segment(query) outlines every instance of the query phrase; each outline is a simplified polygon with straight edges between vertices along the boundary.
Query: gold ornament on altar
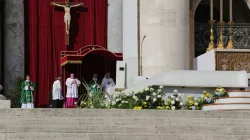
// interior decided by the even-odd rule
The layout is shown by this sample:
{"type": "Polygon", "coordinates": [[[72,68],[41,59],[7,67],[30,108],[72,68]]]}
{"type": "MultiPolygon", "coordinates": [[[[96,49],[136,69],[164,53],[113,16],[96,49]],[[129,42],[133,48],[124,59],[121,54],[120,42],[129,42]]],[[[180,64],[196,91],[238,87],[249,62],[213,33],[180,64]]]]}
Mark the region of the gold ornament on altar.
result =
{"type": "Polygon", "coordinates": [[[218,49],[224,49],[223,35],[223,28],[224,22],[222,21],[220,21],[220,33],[219,42],[217,48],[218,49]]]}
{"type": "Polygon", "coordinates": [[[232,27],[234,23],[235,22],[232,21],[228,22],[228,23],[230,27],[229,32],[229,40],[227,45],[227,49],[234,49],[233,36],[233,34],[232,27]]]}
{"type": "Polygon", "coordinates": [[[210,26],[211,24],[210,33],[210,42],[207,49],[207,52],[213,50],[215,48],[214,37],[214,33],[213,26],[215,22],[215,20],[209,20],[210,26]]]}

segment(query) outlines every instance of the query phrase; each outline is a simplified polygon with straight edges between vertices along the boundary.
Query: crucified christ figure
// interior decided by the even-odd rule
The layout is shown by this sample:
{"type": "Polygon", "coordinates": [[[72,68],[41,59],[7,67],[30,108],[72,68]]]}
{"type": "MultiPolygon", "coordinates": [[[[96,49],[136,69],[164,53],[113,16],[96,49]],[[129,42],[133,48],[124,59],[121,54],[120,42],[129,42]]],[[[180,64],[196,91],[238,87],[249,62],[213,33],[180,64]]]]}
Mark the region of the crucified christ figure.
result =
{"type": "Polygon", "coordinates": [[[71,18],[70,11],[72,7],[79,7],[83,5],[82,3],[75,4],[73,5],[74,4],[65,3],[61,4],[54,2],[52,2],[52,5],[60,7],[63,7],[65,12],[64,16],[64,20],[66,28],[66,34],[69,34],[70,26],[71,18]]]}

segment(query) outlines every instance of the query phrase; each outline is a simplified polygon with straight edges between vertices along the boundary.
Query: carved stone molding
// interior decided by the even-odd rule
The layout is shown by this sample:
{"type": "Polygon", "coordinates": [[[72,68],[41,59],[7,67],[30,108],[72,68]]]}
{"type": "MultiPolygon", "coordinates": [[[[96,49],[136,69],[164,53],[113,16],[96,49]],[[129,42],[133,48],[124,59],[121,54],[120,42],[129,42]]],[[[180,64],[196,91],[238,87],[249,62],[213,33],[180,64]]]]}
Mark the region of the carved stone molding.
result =
{"type": "Polygon", "coordinates": [[[250,73],[250,53],[248,52],[216,52],[215,59],[216,57],[216,70],[227,71],[242,71],[244,70],[250,73]]]}

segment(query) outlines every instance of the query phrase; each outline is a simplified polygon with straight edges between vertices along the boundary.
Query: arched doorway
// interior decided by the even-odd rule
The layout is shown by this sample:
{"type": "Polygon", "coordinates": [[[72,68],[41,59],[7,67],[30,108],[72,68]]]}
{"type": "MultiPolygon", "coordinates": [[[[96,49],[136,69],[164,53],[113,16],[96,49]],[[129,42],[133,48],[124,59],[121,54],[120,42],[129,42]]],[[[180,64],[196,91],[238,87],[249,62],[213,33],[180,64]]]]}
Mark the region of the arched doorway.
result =
{"type": "MultiPolygon", "coordinates": [[[[210,18],[210,0],[202,0],[199,2],[198,0],[196,4],[198,3],[197,7],[193,6],[194,18],[194,57],[196,57],[204,53],[205,53],[209,43],[210,31],[210,24],[209,26],[208,21],[210,18]]],[[[233,36],[235,48],[240,49],[250,49],[250,16],[250,12],[247,1],[243,0],[234,0],[233,3],[233,20],[236,22],[233,27],[233,36]]],[[[224,22],[228,22],[229,20],[229,1],[222,1],[224,2],[223,7],[223,17],[224,22]]],[[[220,17],[220,1],[214,0],[214,20],[219,21],[220,17]]],[[[225,47],[229,39],[229,28],[228,24],[225,24],[223,29],[224,41],[225,47]]],[[[215,39],[215,44],[217,44],[219,37],[219,33],[220,29],[218,23],[216,23],[214,27],[215,39]]]]}
{"type": "MultiPolygon", "coordinates": [[[[114,80],[115,82],[116,76],[116,62],[120,60],[122,60],[122,54],[120,53],[113,53],[106,49],[100,46],[96,45],[87,45],[89,46],[82,47],[80,50],[76,51],[65,51],[61,52],[61,62],[63,77],[63,81],[65,81],[67,77],[68,77],[70,73],[74,73],[79,80],[83,81],[83,80],[87,82],[88,83],[91,79],[93,75],[93,73],[97,73],[98,74],[98,78],[101,82],[102,78],[105,76],[106,72],[110,72],[111,76],[114,80]]],[[[82,91],[82,87],[81,86],[80,91],[82,91]]],[[[66,90],[65,88],[64,91],[66,90]]]]}
{"type": "Polygon", "coordinates": [[[89,82],[92,78],[93,73],[97,73],[98,75],[98,79],[100,80],[105,76],[106,72],[110,72],[111,74],[111,78],[116,79],[116,60],[113,59],[108,56],[101,53],[91,53],[83,57],[81,67],[82,71],[81,72],[81,78],[82,78],[87,82],[89,82]]]}

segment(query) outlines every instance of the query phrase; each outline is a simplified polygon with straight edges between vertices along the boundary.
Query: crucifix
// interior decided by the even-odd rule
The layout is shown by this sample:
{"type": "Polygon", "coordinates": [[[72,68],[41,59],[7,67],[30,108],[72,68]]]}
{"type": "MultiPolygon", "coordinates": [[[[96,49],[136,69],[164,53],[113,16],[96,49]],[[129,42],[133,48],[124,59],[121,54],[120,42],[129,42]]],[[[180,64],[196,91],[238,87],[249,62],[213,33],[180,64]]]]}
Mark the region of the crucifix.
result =
{"type": "Polygon", "coordinates": [[[64,16],[65,28],[66,33],[65,34],[65,39],[66,45],[69,45],[69,36],[70,26],[71,20],[71,16],[70,12],[71,8],[75,7],[79,7],[83,6],[83,3],[77,2],[69,2],[69,0],[65,0],[65,2],[51,2],[52,7],[53,6],[56,6],[64,8],[64,12],[65,12],[64,16]]]}

